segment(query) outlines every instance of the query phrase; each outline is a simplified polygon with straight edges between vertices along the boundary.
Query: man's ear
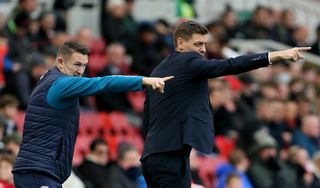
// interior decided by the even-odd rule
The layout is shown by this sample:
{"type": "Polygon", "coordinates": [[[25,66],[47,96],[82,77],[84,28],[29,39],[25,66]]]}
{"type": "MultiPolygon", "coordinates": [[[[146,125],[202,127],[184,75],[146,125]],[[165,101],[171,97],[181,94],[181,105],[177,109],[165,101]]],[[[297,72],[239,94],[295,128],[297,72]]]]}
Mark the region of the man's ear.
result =
{"type": "Polygon", "coordinates": [[[185,43],[184,39],[183,39],[180,37],[178,37],[177,40],[177,49],[178,51],[182,51],[184,47],[184,41],[185,43]]]}
{"type": "Polygon", "coordinates": [[[59,69],[61,69],[63,65],[63,59],[60,57],[58,57],[57,60],[57,65],[59,69]]]}

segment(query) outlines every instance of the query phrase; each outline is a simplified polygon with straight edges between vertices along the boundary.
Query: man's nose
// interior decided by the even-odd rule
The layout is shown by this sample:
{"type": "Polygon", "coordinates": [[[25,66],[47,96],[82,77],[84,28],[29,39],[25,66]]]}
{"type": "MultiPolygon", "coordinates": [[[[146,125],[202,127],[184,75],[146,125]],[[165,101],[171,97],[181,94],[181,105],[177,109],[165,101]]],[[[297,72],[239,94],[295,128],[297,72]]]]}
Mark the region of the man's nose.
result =
{"type": "Polygon", "coordinates": [[[201,53],[205,53],[206,52],[206,48],[204,44],[202,47],[201,45],[200,51],[201,53]]]}
{"type": "Polygon", "coordinates": [[[78,68],[77,72],[81,75],[83,75],[84,72],[86,67],[82,66],[78,68]]]}

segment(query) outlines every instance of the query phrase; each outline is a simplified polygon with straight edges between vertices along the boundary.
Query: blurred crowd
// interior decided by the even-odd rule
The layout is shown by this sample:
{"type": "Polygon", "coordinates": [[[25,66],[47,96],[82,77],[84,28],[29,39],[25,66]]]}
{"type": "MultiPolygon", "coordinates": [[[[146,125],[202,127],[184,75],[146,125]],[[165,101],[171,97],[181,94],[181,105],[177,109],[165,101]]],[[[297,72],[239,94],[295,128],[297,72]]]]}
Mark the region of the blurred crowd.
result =
{"type": "MultiPolygon", "coordinates": [[[[232,188],[286,188],[320,188],[320,68],[307,62],[292,64],[288,62],[282,62],[277,64],[245,74],[214,79],[209,81],[211,103],[215,117],[216,146],[214,155],[204,157],[209,158],[220,157],[224,159],[210,168],[210,178],[203,173],[203,165],[197,160],[205,156],[195,151],[190,154],[193,182],[207,187],[232,188]]],[[[19,0],[17,5],[8,15],[0,14],[0,146],[1,150],[0,165],[0,187],[14,187],[11,171],[21,140],[21,131],[14,120],[18,112],[25,110],[29,97],[36,82],[46,71],[54,66],[57,49],[66,40],[77,40],[88,46],[91,51],[86,77],[122,74],[127,75],[148,75],[174,48],[171,34],[175,24],[161,18],[151,21],[136,21],[133,15],[135,0],[102,0],[100,31],[101,36],[95,36],[89,27],[80,27],[75,35],[67,34],[68,21],[66,12],[74,5],[74,0],[55,0],[52,11],[43,11],[36,17],[32,16],[39,7],[37,0],[19,0]]],[[[224,59],[234,50],[227,44],[231,38],[256,39],[271,39],[292,46],[312,46],[311,52],[320,56],[320,26],[314,31],[309,31],[308,26],[297,24],[294,12],[290,10],[277,10],[262,6],[258,6],[248,14],[240,16],[231,6],[226,6],[225,10],[219,18],[205,24],[210,32],[210,39],[207,45],[207,58],[224,59]],[[308,41],[310,32],[316,32],[316,41],[308,41]]],[[[97,138],[86,144],[91,147],[81,163],[76,165],[70,178],[63,187],[74,187],[101,188],[105,187],[120,188],[146,187],[139,165],[140,152],[134,144],[122,143],[117,148],[117,161],[109,160],[109,144],[105,139],[97,138]]],[[[137,128],[142,126],[143,92],[135,99],[131,94],[121,93],[108,93],[81,99],[82,109],[98,112],[107,112],[120,111],[126,115],[131,125],[137,128]]]]}

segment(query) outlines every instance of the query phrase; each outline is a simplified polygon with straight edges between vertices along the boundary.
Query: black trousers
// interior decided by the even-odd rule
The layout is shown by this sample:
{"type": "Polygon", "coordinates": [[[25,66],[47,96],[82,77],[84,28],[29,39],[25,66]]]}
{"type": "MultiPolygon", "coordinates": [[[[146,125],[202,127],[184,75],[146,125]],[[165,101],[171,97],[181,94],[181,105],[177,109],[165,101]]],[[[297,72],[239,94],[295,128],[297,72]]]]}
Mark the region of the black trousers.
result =
{"type": "Polygon", "coordinates": [[[14,178],[14,183],[16,188],[62,188],[62,184],[57,180],[49,175],[48,175],[44,173],[34,171],[34,172],[17,173],[17,172],[13,174],[14,178]]]}
{"type": "Polygon", "coordinates": [[[142,165],[142,169],[144,177],[147,183],[147,188],[190,188],[191,186],[190,160],[189,159],[191,148],[186,148],[186,149],[174,151],[153,154],[145,158],[141,161],[142,165]]]}

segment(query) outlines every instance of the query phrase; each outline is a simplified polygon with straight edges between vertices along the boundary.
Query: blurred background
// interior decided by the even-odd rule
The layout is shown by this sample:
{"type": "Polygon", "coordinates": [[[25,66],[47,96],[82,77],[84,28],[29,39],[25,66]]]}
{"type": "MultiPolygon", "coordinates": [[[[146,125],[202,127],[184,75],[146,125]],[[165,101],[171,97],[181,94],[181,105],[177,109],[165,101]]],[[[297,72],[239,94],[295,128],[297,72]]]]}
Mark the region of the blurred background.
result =
{"type": "MultiPolygon", "coordinates": [[[[206,57],[217,59],[230,58],[244,54],[285,49],[298,46],[313,46],[309,53],[304,53],[305,59],[298,63],[280,62],[266,68],[235,76],[228,76],[209,80],[211,104],[215,115],[215,146],[213,154],[207,155],[193,150],[190,157],[193,183],[209,188],[320,188],[320,19],[320,0],[127,0],[0,0],[0,185],[14,188],[11,171],[20,144],[23,131],[24,113],[30,94],[37,81],[46,71],[54,66],[57,48],[67,40],[77,40],[89,47],[91,54],[85,76],[89,77],[119,74],[130,75],[148,75],[167,55],[174,51],[172,32],[176,24],[188,19],[196,20],[208,27],[210,33],[206,57]]],[[[132,92],[128,93],[110,93],[85,98],[81,98],[81,108],[80,127],[75,150],[73,173],[64,185],[65,188],[123,188],[146,187],[140,168],[139,158],[143,148],[144,139],[141,133],[143,106],[145,96],[143,92],[132,92]]]]}

